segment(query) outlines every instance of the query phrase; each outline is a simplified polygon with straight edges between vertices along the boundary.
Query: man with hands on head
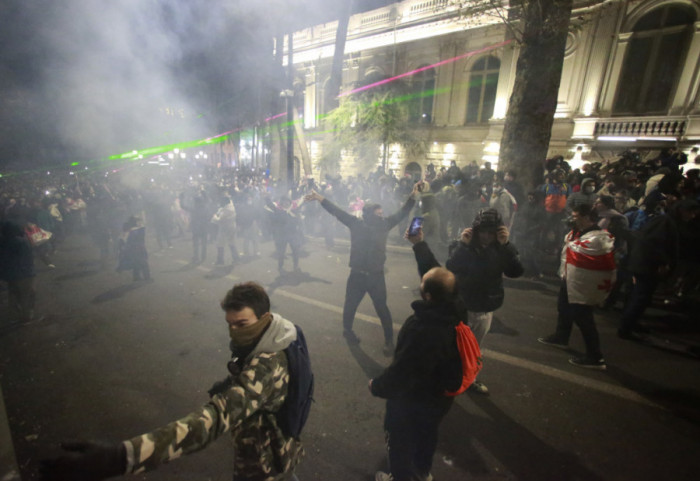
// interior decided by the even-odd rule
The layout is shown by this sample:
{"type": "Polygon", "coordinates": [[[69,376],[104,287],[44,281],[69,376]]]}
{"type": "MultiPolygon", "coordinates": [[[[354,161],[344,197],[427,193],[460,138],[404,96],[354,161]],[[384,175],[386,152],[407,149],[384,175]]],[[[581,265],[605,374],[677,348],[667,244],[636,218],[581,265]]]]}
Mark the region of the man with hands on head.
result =
{"type": "MultiPolygon", "coordinates": [[[[487,209],[478,213],[470,227],[463,230],[459,240],[452,243],[445,267],[456,276],[457,288],[469,326],[473,332],[479,344],[483,349],[483,340],[490,327],[494,311],[502,306],[504,299],[503,276],[514,278],[520,277],[524,271],[517,249],[509,240],[509,231],[495,209],[487,209]]],[[[423,241],[422,232],[415,236],[405,236],[412,243],[420,275],[439,264],[427,243],[423,241]]],[[[488,394],[488,387],[476,380],[469,389],[481,394],[488,394]]]]}
{"type": "Polygon", "coordinates": [[[383,217],[382,207],[378,204],[366,203],[362,211],[362,219],[358,218],[345,211],[314,190],[305,197],[305,201],[319,201],[322,207],[349,228],[351,241],[349,265],[351,269],[346,286],[346,293],[343,311],[343,335],[349,343],[356,344],[360,342],[352,329],[355,313],[365,294],[369,294],[382,325],[384,333],[385,345],[383,351],[385,355],[391,356],[394,347],[392,318],[387,303],[387,293],[384,272],[386,257],[386,246],[388,234],[401,220],[409,214],[415,203],[415,199],[422,190],[423,181],[415,184],[411,193],[399,211],[387,217],[383,217]]]}

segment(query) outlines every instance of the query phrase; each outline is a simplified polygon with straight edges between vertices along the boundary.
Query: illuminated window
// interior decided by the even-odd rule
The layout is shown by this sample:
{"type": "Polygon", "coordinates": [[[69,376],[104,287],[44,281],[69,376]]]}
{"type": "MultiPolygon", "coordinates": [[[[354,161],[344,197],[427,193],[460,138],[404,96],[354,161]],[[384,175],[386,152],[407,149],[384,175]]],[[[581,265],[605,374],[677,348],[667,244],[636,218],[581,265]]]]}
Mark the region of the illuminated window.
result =
{"type": "Polygon", "coordinates": [[[493,56],[486,56],[475,62],[470,72],[468,89],[467,110],[466,123],[483,123],[488,121],[492,117],[495,104],[500,65],[500,60],[493,56]]]}
{"type": "Polygon", "coordinates": [[[418,123],[424,123],[428,124],[432,122],[432,116],[433,100],[435,85],[435,69],[429,68],[413,75],[410,86],[409,117],[410,121],[418,123]]]}
{"type": "Polygon", "coordinates": [[[688,49],[696,16],[691,8],[679,5],[666,5],[650,12],[644,16],[635,24],[626,55],[618,86],[617,95],[612,112],[618,115],[667,113],[688,49]]]}

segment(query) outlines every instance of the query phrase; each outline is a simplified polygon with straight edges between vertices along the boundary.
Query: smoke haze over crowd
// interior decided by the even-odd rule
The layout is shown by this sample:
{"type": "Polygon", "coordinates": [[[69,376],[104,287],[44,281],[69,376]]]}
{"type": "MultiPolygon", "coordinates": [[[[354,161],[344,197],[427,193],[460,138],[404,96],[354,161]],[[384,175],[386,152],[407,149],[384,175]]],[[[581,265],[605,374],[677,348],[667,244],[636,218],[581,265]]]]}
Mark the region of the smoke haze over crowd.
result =
{"type": "MultiPolygon", "coordinates": [[[[286,82],[283,71],[273,63],[273,39],[276,34],[338,18],[342,2],[311,0],[288,2],[276,0],[254,2],[215,0],[121,0],[117,2],[95,2],[87,0],[2,0],[3,8],[0,30],[0,166],[25,166],[37,162],[91,159],[130,150],[213,135],[269,111],[270,104],[260,92],[282,88],[286,82]]],[[[382,6],[387,1],[356,1],[358,10],[382,6]]]]}

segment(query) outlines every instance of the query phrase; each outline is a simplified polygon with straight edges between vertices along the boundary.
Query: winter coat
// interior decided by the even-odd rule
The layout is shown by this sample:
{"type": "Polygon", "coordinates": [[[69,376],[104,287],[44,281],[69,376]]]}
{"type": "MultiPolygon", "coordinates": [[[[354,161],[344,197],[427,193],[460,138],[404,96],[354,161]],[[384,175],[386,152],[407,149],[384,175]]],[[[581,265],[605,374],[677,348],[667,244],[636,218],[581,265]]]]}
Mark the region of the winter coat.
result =
{"type": "Polygon", "coordinates": [[[672,272],[677,265],[679,253],[679,236],[677,226],[670,216],[663,214],[655,214],[650,216],[641,228],[633,234],[633,241],[630,247],[628,270],[636,275],[644,275],[657,276],[659,267],[668,266],[672,272]]]}
{"type": "MultiPolygon", "coordinates": [[[[478,241],[474,240],[469,245],[459,242],[451,252],[446,264],[446,268],[455,274],[459,293],[468,311],[477,312],[492,312],[502,306],[504,298],[503,275],[513,278],[519,277],[524,273],[524,269],[520,261],[517,249],[510,243],[503,245],[497,242],[485,247],[476,245],[478,241]]],[[[413,248],[421,276],[430,269],[439,265],[427,243],[419,241],[413,248]]]]}
{"type": "Polygon", "coordinates": [[[346,212],[325,198],[321,203],[322,207],[350,229],[351,242],[349,265],[352,269],[356,269],[367,272],[383,272],[386,256],[386,246],[388,234],[402,219],[406,217],[416,203],[410,196],[399,211],[387,217],[380,217],[372,216],[367,219],[360,219],[346,212]]]}
{"type": "Polygon", "coordinates": [[[598,196],[598,194],[594,192],[590,193],[585,193],[585,187],[590,184],[596,182],[590,178],[585,178],[581,183],[581,190],[577,192],[573,193],[568,197],[566,206],[567,210],[571,211],[574,207],[585,204],[593,205],[598,196]]]}
{"type": "Polygon", "coordinates": [[[414,313],[404,323],[398,335],[394,358],[391,364],[377,377],[372,381],[371,390],[373,395],[388,399],[404,398],[426,400],[443,397],[446,390],[454,391],[461,385],[462,377],[461,359],[457,348],[455,327],[461,320],[456,306],[452,303],[436,305],[419,300],[412,303],[414,313]]]}
{"type": "Polygon", "coordinates": [[[497,210],[501,216],[505,224],[508,228],[512,227],[514,216],[517,209],[517,203],[514,197],[505,189],[502,188],[498,191],[494,190],[489,202],[489,207],[497,210]]]}

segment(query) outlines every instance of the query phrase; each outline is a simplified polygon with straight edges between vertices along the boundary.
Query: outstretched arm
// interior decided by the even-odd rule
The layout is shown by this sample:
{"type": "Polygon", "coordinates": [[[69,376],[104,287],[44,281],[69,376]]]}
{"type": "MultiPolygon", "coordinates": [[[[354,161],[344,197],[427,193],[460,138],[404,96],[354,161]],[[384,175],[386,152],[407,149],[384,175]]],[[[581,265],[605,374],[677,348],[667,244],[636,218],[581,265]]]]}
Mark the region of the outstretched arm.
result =
{"type": "Polygon", "coordinates": [[[319,201],[324,209],[339,220],[340,222],[349,227],[355,222],[357,221],[357,218],[346,212],[314,190],[305,196],[305,201],[319,201]]]}
{"type": "Polygon", "coordinates": [[[415,183],[411,193],[406,201],[400,210],[386,218],[388,224],[390,229],[396,226],[401,220],[407,216],[415,204],[417,196],[422,190],[424,185],[423,181],[415,183]]]}
{"type": "Polygon", "coordinates": [[[409,231],[407,230],[404,236],[413,245],[413,249],[417,264],[420,277],[422,278],[424,274],[434,267],[441,267],[440,263],[438,262],[427,243],[423,239],[423,233],[422,228],[420,228],[417,235],[413,236],[409,235],[409,231]]]}

